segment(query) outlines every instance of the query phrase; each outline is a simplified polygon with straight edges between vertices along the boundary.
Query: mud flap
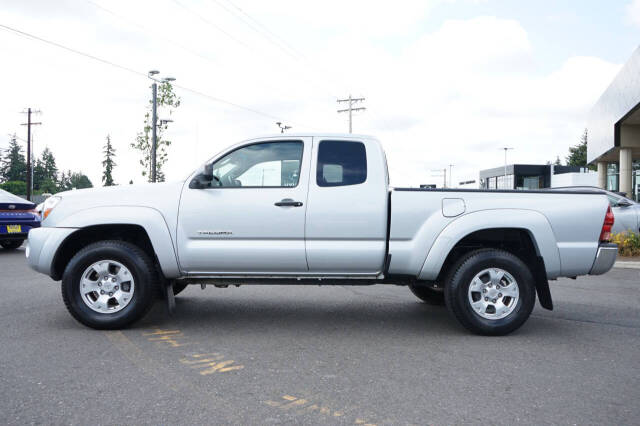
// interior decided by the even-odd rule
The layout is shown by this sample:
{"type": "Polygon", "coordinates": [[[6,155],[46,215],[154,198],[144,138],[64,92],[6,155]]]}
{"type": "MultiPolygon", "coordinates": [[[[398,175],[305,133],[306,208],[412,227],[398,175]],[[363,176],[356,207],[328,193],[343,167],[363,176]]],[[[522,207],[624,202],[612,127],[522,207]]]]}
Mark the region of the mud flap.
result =
{"type": "Polygon", "coordinates": [[[537,257],[536,267],[534,269],[534,276],[537,294],[540,305],[544,308],[549,310],[553,310],[553,304],[549,286],[548,281],[546,274],[546,268],[542,257],[537,257]]]}
{"type": "Polygon", "coordinates": [[[173,314],[175,310],[175,296],[173,290],[173,281],[169,280],[164,280],[163,291],[167,309],[169,316],[173,314]]]}

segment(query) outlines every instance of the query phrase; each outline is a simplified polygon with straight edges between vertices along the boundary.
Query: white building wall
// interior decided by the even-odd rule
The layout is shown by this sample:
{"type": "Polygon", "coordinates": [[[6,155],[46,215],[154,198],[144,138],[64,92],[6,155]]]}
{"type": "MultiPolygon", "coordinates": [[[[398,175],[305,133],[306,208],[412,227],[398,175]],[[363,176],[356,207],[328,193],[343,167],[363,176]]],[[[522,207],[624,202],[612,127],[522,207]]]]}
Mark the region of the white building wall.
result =
{"type": "Polygon", "coordinates": [[[552,175],[551,178],[551,187],[559,187],[582,186],[597,186],[598,180],[598,173],[590,171],[586,173],[567,173],[552,175]]]}

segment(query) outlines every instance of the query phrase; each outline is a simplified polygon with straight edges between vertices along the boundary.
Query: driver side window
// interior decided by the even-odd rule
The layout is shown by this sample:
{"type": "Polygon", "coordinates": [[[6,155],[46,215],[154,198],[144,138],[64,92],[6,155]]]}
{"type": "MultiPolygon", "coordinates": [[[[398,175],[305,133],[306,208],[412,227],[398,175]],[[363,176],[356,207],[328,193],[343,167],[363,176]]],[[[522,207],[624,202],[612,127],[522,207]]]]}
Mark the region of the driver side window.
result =
{"type": "Polygon", "coordinates": [[[303,149],[303,142],[299,141],[289,142],[270,142],[248,145],[233,151],[217,161],[213,166],[214,181],[212,186],[225,187],[294,187],[298,185],[303,149]]]}

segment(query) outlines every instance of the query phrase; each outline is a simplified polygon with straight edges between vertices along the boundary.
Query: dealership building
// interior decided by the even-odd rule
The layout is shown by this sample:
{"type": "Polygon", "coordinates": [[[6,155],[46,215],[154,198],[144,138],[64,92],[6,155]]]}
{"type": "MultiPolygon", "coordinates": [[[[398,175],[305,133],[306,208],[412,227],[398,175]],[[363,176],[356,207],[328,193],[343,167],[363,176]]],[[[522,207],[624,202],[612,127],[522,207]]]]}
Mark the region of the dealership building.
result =
{"type": "Polygon", "coordinates": [[[576,178],[589,178],[586,168],[577,166],[547,165],[519,164],[511,164],[500,167],[480,171],[480,188],[485,189],[532,190],[560,186],[565,186],[588,185],[588,181],[583,179],[576,181],[576,178]]]}
{"type": "Polygon", "coordinates": [[[587,129],[588,133],[587,156],[588,163],[597,165],[597,185],[610,190],[624,192],[628,196],[638,200],[640,189],[640,46],[632,55],[591,110],[588,121],[587,129]]]}

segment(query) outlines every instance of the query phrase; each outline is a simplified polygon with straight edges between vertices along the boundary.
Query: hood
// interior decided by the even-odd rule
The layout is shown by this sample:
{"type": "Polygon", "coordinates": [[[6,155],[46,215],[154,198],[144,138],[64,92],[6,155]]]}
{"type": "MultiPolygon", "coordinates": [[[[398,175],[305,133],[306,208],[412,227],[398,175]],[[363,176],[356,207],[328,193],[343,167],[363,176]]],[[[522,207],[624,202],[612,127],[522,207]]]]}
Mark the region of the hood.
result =
{"type": "Polygon", "coordinates": [[[164,214],[171,214],[176,212],[182,187],[185,182],[152,183],[93,188],[67,191],[55,194],[61,200],[44,222],[48,226],[55,226],[55,223],[76,212],[87,209],[103,207],[133,206],[154,208],[164,214]]]}

